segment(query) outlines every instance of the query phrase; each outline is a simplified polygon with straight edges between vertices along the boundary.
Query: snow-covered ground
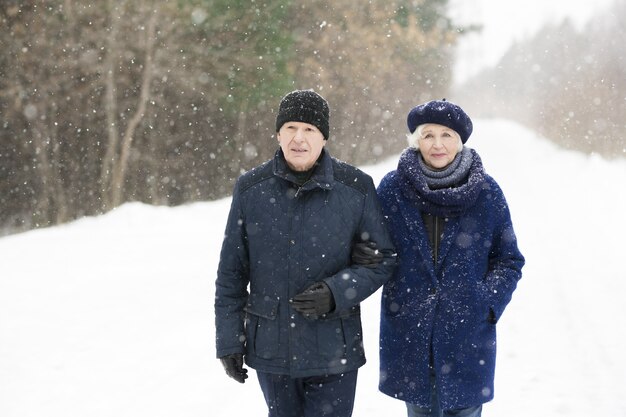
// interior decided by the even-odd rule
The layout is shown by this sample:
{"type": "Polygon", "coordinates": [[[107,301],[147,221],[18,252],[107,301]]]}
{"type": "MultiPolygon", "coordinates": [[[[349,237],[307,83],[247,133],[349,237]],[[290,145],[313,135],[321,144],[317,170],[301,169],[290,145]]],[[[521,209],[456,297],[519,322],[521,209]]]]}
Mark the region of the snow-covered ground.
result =
{"type": "MultiPolygon", "coordinates": [[[[214,278],[230,199],[173,208],[128,204],[102,217],[82,219],[64,226],[0,238],[0,417],[147,417],[172,416],[199,417],[264,416],[267,411],[253,371],[245,386],[226,378],[214,350],[213,305],[214,278]]],[[[478,150],[489,173],[500,183],[509,202],[521,249],[528,260],[516,294],[499,324],[499,346],[495,400],[484,407],[484,417],[561,416],[626,416],[626,319],[624,251],[626,199],[626,161],[609,161],[561,150],[526,129],[506,121],[478,120],[468,145],[478,150]]],[[[403,404],[377,392],[378,366],[377,351],[379,292],[363,303],[365,341],[369,362],[361,368],[354,416],[406,415],[403,404]]],[[[397,164],[395,157],[380,165],[363,167],[377,181],[397,164]]]]}

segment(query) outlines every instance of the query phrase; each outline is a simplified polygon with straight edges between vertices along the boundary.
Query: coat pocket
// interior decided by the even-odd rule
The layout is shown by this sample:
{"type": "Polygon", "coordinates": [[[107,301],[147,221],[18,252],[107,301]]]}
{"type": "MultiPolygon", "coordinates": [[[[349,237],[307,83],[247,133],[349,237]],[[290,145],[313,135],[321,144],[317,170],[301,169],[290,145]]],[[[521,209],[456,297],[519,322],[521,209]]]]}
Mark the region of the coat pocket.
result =
{"type": "Polygon", "coordinates": [[[331,319],[320,320],[317,327],[317,341],[318,351],[321,357],[332,367],[346,365],[351,358],[357,358],[364,355],[363,346],[362,331],[360,319],[360,315],[358,311],[351,314],[345,314],[335,318],[331,319]]]}
{"type": "Polygon", "coordinates": [[[271,359],[277,356],[279,351],[279,320],[277,320],[280,300],[276,297],[272,297],[259,294],[250,294],[245,309],[247,314],[246,327],[246,346],[248,354],[257,356],[266,359],[271,359]]]}
{"type": "Polygon", "coordinates": [[[478,291],[479,296],[481,300],[485,300],[480,304],[487,307],[488,305],[486,317],[486,321],[491,324],[497,324],[498,318],[490,297],[491,294],[488,288],[486,283],[484,281],[479,284],[478,291]]]}

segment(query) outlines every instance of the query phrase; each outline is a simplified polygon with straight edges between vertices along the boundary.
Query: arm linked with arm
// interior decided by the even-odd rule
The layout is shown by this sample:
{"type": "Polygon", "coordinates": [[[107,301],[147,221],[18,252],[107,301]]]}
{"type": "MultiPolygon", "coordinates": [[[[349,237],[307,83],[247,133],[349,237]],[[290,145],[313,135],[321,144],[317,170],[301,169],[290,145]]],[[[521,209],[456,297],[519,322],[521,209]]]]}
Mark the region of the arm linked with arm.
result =
{"type": "Polygon", "coordinates": [[[378,254],[374,258],[367,259],[367,265],[354,263],[349,267],[324,280],[331,290],[335,301],[337,311],[343,311],[355,306],[372,294],[390,278],[396,265],[396,253],[390,238],[374,186],[372,181],[365,197],[362,215],[359,227],[356,233],[356,241],[364,242],[367,246],[367,242],[374,242],[378,254]]]}

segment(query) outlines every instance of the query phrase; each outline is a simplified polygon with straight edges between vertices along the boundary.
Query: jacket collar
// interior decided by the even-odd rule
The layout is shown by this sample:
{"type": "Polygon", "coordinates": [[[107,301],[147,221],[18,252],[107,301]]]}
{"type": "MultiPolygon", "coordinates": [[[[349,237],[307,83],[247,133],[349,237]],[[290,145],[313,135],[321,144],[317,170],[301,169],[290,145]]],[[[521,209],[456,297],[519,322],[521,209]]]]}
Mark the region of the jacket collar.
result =
{"type": "MultiPolygon", "coordinates": [[[[334,184],[334,175],[332,159],[327,151],[323,149],[317,161],[313,172],[310,178],[301,188],[303,190],[309,190],[315,188],[319,188],[329,190],[333,188],[334,184]]],[[[281,149],[279,148],[276,152],[273,161],[273,172],[275,176],[286,180],[296,185],[296,179],[288,166],[281,149]]]]}

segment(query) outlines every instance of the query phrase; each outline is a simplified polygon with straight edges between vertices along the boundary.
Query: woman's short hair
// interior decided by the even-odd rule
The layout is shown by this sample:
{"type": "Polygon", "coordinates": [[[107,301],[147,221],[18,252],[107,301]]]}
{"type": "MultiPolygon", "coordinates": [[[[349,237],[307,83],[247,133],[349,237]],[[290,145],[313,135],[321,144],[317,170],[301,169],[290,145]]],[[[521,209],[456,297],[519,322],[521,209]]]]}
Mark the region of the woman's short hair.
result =
{"type": "MultiPolygon", "coordinates": [[[[418,140],[421,138],[423,130],[426,124],[422,124],[417,127],[414,132],[407,135],[407,139],[409,147],[412,147],[419,150],[419,145],[418,140]]],[[[461,151],[464,145],[463,144],[461,137],[457,132],[452,129],[450,129],[458,140],[458,151],[461,151]]]]}

